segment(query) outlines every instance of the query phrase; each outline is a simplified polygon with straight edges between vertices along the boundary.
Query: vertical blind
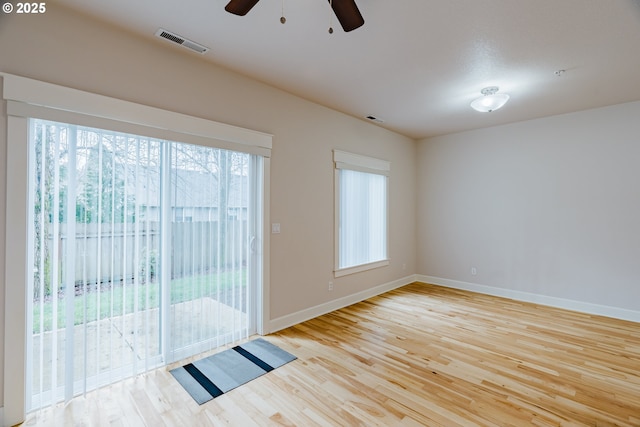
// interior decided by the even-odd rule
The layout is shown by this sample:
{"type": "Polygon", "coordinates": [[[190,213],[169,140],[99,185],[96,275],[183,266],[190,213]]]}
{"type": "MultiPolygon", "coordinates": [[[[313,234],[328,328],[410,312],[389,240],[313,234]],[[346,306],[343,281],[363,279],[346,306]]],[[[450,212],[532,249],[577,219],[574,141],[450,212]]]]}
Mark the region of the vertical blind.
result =
{"type": "Polygon", "coordinates": [[[386,259],[387,220],[386,215],[386,176],[346,169],[340,169],[339,174],[339,262],[338,267],[342,269],[374,262],[386,259]]]}
{"type": "Polygon", "coordinates": [[[172,143],[171,147],[170,190],[172,211],[171,222],[167,221],[166,226],[171,228],[171,270],[164,273],[171,276],[165,279],[171,283],[170,310],[171,318],[169,360],[173,361],[247,337],[253,327],[247,314],[253,310],[249,281],[248,265],[251,259],[250,252],[251,226],[254,220],[254,214],[251,210],[250,180],[252,176],[252,156],[242,153],[184,144],[172,143]]]}
{"type": "Polygon", "coordinates": [[[248,270],[252,220],[250,179],[258,156],[37,119],[30,119],[29,213],[30,263],[34,269],[29,285],[27,333],[27,410],[37,409],[178,359],[248,336],[253,327],[252,296],[248,270]]]}

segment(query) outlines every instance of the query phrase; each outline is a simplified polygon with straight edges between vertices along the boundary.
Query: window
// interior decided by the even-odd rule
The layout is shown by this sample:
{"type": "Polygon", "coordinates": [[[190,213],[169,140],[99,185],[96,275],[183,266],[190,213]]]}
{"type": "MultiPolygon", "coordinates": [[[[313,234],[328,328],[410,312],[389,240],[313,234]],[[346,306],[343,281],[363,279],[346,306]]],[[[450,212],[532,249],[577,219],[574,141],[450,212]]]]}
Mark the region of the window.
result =
{"type": "Polygon", "coordinates": [[[388,175],[391,167],[387,161],[334,150],[335,173],[336,231],[335,275],[340,276],[388,265],[387,233],[388,191],[388,175]]]}
{"type": "Polygon", "coordinates": [[[5,423],[12,425],[22,422],[26,410],[45,406],[101,385],[246,336],[255,328],[263,334],[269,298],[262,289],[268,286],[262,259],[266,242],[263,214],[268,202],[270,135],[1,73],[7,116],[7,213],[7,239],[14,247],[5,254],[7,284],[4,313],[14,321],[5,336],[5,391],[5,423]],[[244,210],[239,218],[226,218],[228,206],[244,210]],[[221,318],[230,320],[219,328],[221,318]]]}

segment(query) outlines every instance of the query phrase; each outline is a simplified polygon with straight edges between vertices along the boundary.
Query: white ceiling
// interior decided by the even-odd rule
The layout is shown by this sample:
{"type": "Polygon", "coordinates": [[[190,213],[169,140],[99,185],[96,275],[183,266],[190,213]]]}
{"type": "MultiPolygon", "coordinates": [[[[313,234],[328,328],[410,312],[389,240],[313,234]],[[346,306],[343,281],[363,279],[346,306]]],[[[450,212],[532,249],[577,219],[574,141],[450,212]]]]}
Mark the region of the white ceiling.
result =
{"type": "Polygon", "coordinates": [[[66,5],[165,44],[168,49],[185,49],[153,36],[159,27],[211,48],[202,58],[329,107],[360,118],[372,115],[384,120],[382,126],[413,138],[433,136],[625,102],[640,100],[640,0],[355,0],[365,20],[364,26],[346,34],[333,16],[334,34],[327,32],[332,15],[327,0],[262,0],[243,18],[223,11],[227,0],[187,0],[179,1],[137,0],[58,0],[66,5]],[[477,113],[468,106],[484,86],[496,85],[512,98],[503,109],[490,113],[477,113]],[[279,23],[283,5],[286,24],[279,23]],[[559,77],[554,73],[562,69],[567,71],[559,77]]]}

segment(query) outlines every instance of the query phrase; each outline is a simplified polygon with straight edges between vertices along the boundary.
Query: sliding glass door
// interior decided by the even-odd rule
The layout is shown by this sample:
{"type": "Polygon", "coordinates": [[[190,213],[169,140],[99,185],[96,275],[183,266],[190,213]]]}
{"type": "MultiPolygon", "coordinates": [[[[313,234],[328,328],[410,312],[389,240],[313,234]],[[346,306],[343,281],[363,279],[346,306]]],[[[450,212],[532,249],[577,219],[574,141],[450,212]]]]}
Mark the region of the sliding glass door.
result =
{"type": "Polygon", "coordinates": [[[261,156],[30,118],[29,165],[29,264],[34,269],[28,283],[27,368],[27,410],[35,409],[170,362],[240,339],[255,332],[256,292],[260,278],[254,265],[261,261],[252,250],[263,213],[259,197],[261,156]]]}
{"type": "Polygon", "coordinates": [[[171,208],[164,213],[168,220],[163,222],[167,235],[171,236],[171,250],[163,253],[163,260],[171,266],[163,272],[165,281],[171,283],[169,301],[170,325],[169,360],[177,360],[246,337],[255,327],[247,313],[255,313],[255,292],[251,292],[249,268],[251,240],[255,235],[255,203],[250,203],[255,190],[252,183],[255,173],[255,159],[244,153],[174,143],[170,145],[170,167],[168,181],[170,188],[171,208]]]}

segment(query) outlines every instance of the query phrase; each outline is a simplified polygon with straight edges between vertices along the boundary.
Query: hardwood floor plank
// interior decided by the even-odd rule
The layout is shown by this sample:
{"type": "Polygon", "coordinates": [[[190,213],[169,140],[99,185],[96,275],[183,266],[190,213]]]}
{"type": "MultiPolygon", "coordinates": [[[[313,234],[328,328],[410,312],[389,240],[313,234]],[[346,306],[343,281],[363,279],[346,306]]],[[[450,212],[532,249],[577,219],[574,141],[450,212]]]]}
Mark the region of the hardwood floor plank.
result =
{"type": "Polygon", "coordinates": [[[275,333],[264,338],[297,356],[297,360],[199,407],[168,372],[169,366],[77,398],[65,406],[46,409],[29,415],[26,425],[139,426],[208,426],[212,425],[249,426],[542,426],[640,426],[640,324],[425,284],[415,283],[275,333]]]}

